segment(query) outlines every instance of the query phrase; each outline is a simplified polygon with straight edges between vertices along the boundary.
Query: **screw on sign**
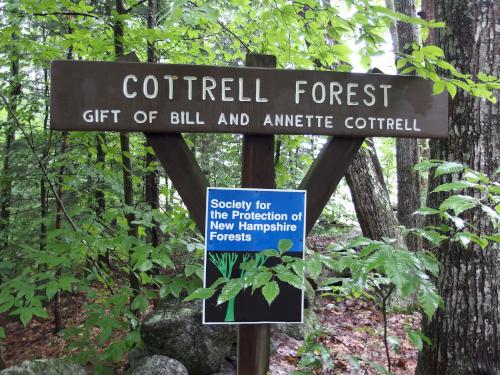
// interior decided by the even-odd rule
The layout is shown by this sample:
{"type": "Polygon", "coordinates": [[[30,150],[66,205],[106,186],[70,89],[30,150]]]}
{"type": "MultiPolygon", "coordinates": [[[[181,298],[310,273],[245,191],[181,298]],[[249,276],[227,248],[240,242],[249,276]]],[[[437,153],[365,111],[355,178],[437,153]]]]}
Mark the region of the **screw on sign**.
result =
{"type": "MultiPolygon", "coordinates": [[[[303,233],[307,234],[312,228],[366,137],[396,137],[447,138],[447,94],[432,95],[432,83],[417,77],[275,69],[276,57],[265,55],[247,55],[246,68],[156,64],[143,64],[133,54],[118,62],[53,61],[51,69],[51,129],[56,130],[140,131],[144,133],[201,232],[229,230],[222,215],[212,228],[206,227],[207,179],[180,133],[187,132],[244,133],[242,149],[242,188],[275,189],[274,150],[274,134],[314,134],[330,136],[298,188],[307,195],[302,225],[303,233]]],[[[238,375],[264,375],[269,369],[270,326],[266,317],[254,321],[246,317],[239,327],[238,344],[238,375]]],[[[236,252],[207,252],[207,260],[212,263],[212,272],[226,272],[244,259],[236,252]]],[[[212,235],[212,240],[233,238],[243,242],[254,228],[268,228],[246,220],[242,213],[240,222],[244,221],[241,234],[224,233],[212,235]]],[[[210,323],[217,321],[238,323],[237,301],[226,304],[226,310],[210,323]]],[[[293,236],[292,222],[283,224],[293,236]]],[[[302,294],[294,303],[303,304],[302,294]]],[[[288,321],[301,321],[295,315],[288,321]]],[[[276,248],[276,243],[270,243],[269,248],[276,248]]]]}

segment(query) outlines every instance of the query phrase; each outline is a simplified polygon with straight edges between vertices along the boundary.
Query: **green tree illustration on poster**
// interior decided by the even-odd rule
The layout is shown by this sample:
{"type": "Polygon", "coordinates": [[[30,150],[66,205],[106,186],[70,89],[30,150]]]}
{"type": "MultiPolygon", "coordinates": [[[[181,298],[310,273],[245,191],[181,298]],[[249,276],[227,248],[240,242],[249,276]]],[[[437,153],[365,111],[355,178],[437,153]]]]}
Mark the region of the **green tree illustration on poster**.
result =
{"type": "MultiPolygon", "coordinates": [[[[210,260],[217,268],[224,279],[229,283],[232,276],[233,269],[238,259],[239,254],[233,253],[227,253],[217,254],[209,253],[210,260]]],[[[239,292],[228,300],[225,318],[224,321],[229,322],[235,321],[234,311],[235,313],[235,300],[239,293],[239,292]]],[[[260,254],[255,255],[255,262],[257,267],[264,265],[268,257],[260,254]]],[[[242,263],[247,262],[250,258],[250,254],[244,253],[242,259],[242,263]]],[[[245,275],[245,270],[241,269],[239,277],[241,280],[245,275]]]]}

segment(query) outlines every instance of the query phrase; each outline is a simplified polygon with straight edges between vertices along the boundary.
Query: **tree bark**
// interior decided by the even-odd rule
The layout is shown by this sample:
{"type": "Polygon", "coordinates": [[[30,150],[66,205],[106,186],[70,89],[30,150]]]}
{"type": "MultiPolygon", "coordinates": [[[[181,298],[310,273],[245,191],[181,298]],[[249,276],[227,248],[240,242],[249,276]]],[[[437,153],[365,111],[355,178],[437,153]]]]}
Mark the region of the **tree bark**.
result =
{"type": "MultiPolygon", "coordinates": [[[[432,340],[432,346],[426,346],[420,355],[416,373],[420,375],[456,375],[467,374],[476,369],[490,363],[492,372],[480,372],[486,374],[497,374],[500,369],[500,303],[499,299],[500,251],[498,244],[482,249],[472,245],[467,249],[448,241],[435,251],[441,266],[441,271],[436,283],[445,304],[444,309],[439,310],[431,321],[424,320],[423,331],[432,340]]],[[[435,33],[437,44],[444,49],[447,60],[453,63],[459,71],[470,72],[475,76],[480,71],[498,76],[500,72],[500,5],[499,1],[449,0],[438,0],[435,5],[436,18],[446,22],[447,29],[435,33]]],[[[458,161],[486,174],[491,178],[499,164],[500,154],[500,104],[494,104],[459,91],[449,106],[449,139],[430,142],[431,158],[458,161]]],[[[469,222],[476,221],[475,225],[482,234],[492,231],[482,216],[483,212],[470,210],[465,213],[465,220],[469,222]]],[[[445,195],[431,194],[428,200],[428,206],[435,207],[444,199],[445,195]]],[[[431,181],[429,189],[433,189],[437,181],[431,181]]]]}
{"type": "MultiPolygon", "coordinates": [[[[106,143],[105,132],[99,132],[96,136],[96,163],[100,168],[104,169],[106,160],[106,154],[103,147],[106,143]]],[[[96,216],[99,217],[105,212],[106,208],[106,204],[105,197],[103,189],[104,188],[103,184],[100,180],[97,184],[97,187],[95,191],[95,196],[97,205],[96,208],[96,216]]]]}
{"type": "MultiPolygon", "coordinates": [[[[120,140],[122,163],[124,198],[124,203],[127,210],[132,210],[134,206],[134,200],[132,166],[130,155],[130,147],[129,134],[126,132],[120,132],[120,140]]],[[[122,20],[116,20],[114,26],[114,40],[115,56],[117,59],[124,56],[124,46],[123,42],[124,34],[124,26],[122,20]]],[[[128,232],[129,236],[138,237],[138,230],[137,225],[133,223],[135,220],[135,214],[129,211],[126,215],[125,214],[129,229],[128,232]]],[[[140,292],[140,281],[132,269],[132,265],[130,263],[129,280],[130,286],[136,294],[140,292]]],[[[126,13],[126,9],[123,0],[116,0],[115,2],[116,12],[121,15],[126,13]]],[[[131,258],[131,254],[129,254],[129,259],[131,258]]]]}
{"type": "MultiPolygon", "coordinates": [[[[159,181],[160,173],[157,164],[157,157],[149,152],[146,152],[146,168],[150,169],[153,165],[155,167],[147,171],[144,178],[145,188],[145,201],[148,203],[152,210],[158,210],[160,205],[159,202],[159,181]]],[[[156,20],[158,9],[158,4],[157,0],[148,0],[147,24],[149,29],[154,29],[156,26],[156,20]]],[[[161,239],[161,234],[157,222],[153,220],[153,226],[147,230],[149,240],[152,245],[156,247],[159,246],[161,239]]],[[[157,62],[154,42],[147,42],[147,61],[151,63],[157,62]]],[[[146,140],[146,146],[149,146],[148,142],[146,140]]]]}
{"type": "MultiPolygon", "coordinates": [[[[5,133],[5,142],[3,160],[2,177],[0,191],[0,249],[8,246],[9,237],[8,232],[11,207],[12,181],[11,173],[12,149],[15,139],[15,123],[12,115],[9,110],[7,118],[5,133]]],[[[19,80],[19,59],[17,55],[17,51],[12,51],[12,60],[10,66],[10,93],[9,104],[11,109],[15,114],[18,98],[21,93],[21,84],[19,80]]],[[[13,43],[17,36],[13,32],[12,37],[13,43]]]]}
{"type": "MultiPolygon", "coordinates": [[[[97,218],[101,219],[102,216],[106,209],[106,203],[104,191],[104,184],[101,177],[99,178],[96,184],[96,188],[94,193],[96,201],[95,213],[97,218]]],[[[96,167],[104,171],[105,167],[106,159],[106,154],[103,146],[106,144],[106,137],[105,132],[99,132],[96,136],[96,167]]],[[[108,266],[111,267],[111,260],[109,254],[109,249],[106,249],[105,253],[99,253],[98,258],[99,262],[108,266]]]]}
{"type": "MultiPolygon", "coordinates": [[[[63,190],[65,167],[64,165],[61,165],[58,172],[57,189],[57,195],[60,197],[61,201],[56,200],[56,206],[55,229],[59,231],[62,227],[62,222],[64,216],[63,209],[61,202],[63,197],[63,190]]],[[[61,313],[61,309],[60,305],[61,299],[60,291],[58,291],[55,296],[53,308],[54,314],[54,333],[58,333],[60,331],[64,328],[63,318],[61,313]]],[[[60,150],[60,156],[62,157],[66,152],[68,148],[68,132],[63,132],[60,150]]],[[[61,274],[57,271],[57,275],[61,274]]]]}
{"type": "MultiPolygon", "coordinates": [[[[61,229],[64,216],[63,197],[63,189],[65,169],[65,165],[63,164],[59,167],[57,183],[57,195],[60,199],[56,200],[56,205],[55,228],[57,230],[61,229]]],[[[61,308],[61,292],[59,289],[55,296],[53,307],[54,315],[54,334],[56,334],[64,328],[63,318],[61,308]]],[[[64,155],[67,151],[69,146],[68,131],[63,131],[62,136],[61,145],[59,153],[60,157],[64,157],[64,155]]],[[[73,48],[71,45],[66,52],[66,60],[73,60],[73,48]]],[[[60,271],[59,268],[56,272],[56,276],[60,277],[60,271]]],[[[68,33],[71,34],[72,30],[68,24],[68,33]]]]}
{"type": "MultiPolygon", "coordinates": [[[[419,216],[413,214],[421,205],[420,174],[413,169],[414,165],[418,163],[420,158],[418,140],[414,138],[396,138],[396,145],[397,187],[398,194],[397,215],[399,223],[409,228],[422,226],[419,216]]],[[[395,52],[411,52],[411,44],[418,41],[418,31],[416,25],[403,22],[398,22],[396,28],[397,36],[395,52]]],[[[395,11],[408,15],[416,18],[415,0],[394,0],[395,11]]],[[[420,249],[422,244],[420,237],[409,235],[405,238],[408,249],[415,250],[420,249]]]]}
{"type": "MultiPolygon", "coordinates": [[[[43,174],[40,179],[40,215],[41,219],[40,228],[40,243],[39,247],[41,251],[45,249],[47,233],[47,225],[46,221],[48,214],[47,189],[46,184],[45,177],[43,174]]],[[[49,90],[48,73],[48,69],[44,68],[44,98],[45,102],[43,126],[44,132],[46,131],[48,126],[49,110],[49,90]]],[[[49,135],[46,147],[44,149],[41,159],[46,168],[46,161],[48,157],[50,150],[50,146],[52,135],[52,130],[49,135]]]]}
{"type": "Polygon", "coordinates": [[[350,189],[356,213],[363,235],[373,239],[379,240],[384,237],[397,239],[398,243],[403,243],[403,239],[400,232],[397,228],[398,222],[392,210],[388,194],[384,186],[377,173],[377,169],[373,159],[378,160],[372,143],[372,147],[362,147],[347,170],[346,176],[346,181],[350,189]]]}

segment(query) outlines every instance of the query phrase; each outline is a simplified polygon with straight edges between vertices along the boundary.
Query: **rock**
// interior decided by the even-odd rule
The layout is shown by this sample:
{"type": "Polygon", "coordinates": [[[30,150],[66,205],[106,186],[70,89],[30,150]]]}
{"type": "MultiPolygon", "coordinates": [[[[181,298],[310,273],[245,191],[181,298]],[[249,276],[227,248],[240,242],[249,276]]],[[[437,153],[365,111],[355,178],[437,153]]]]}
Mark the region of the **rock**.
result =
{"type": "Polygon", "coordinates": [[[277,329],[289,336],[301,341],[304,340],[307,335],[311,333],[320,326],[319,320],[315,312],[311,309],[304,309],[304,324],[297,323],[283,324],[277,324],[277,329]]]}
{"type": "Polygon", "coordinates": [[[137,363],[146,357],[152,356],[152,354],[144,348],[134,347],[129,351],[128,356],[129,368],[133,368],[136,367],[137,363]]]}
{"type": "Polygon", "coordinates": [[[23,363],[0,371],[0,375],[86,375],[85,369],[81,366],[66,359],[52,358],[21,362],[23,363]]]}
{"type": "Polygon", "coordinates": [[[225,363],[224,363],[222,368],[216,373],[212,374],[213,375],[236,375],[236,371],[237,373],[235,366],[231,363],[227,362],[225,363]]]}
{"type": "Polygon", "coordinates": [[[236,327],[228,325],[221,326],[213,325],[202,325],[202,309],[200,301],[186,302],[171,299],[163,300],[151,314],[145,318],[141,332],[146,351],[153,354],[162,355],[178,360],[185,365],[190,375],[206,375],[218,372],[224,364],[226,357],[230,356],[231,350],[236,340],[236,327]]]}
{"type": "Polygon", "coordinates": [[[187,369],[183,364],[178,361],[165,356],[153,355],[154,356],[144,357],[135,363],[134,366],[129,369],[127,373],[129,375],[188,375],[187,369]]]}

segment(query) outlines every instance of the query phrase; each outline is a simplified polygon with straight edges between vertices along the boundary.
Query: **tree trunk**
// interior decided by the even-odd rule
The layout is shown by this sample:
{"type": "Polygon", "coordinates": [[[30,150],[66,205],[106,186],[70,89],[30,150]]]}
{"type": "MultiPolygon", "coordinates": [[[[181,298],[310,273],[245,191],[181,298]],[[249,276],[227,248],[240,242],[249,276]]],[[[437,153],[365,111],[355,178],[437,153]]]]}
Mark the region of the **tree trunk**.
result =
{"type": "MultiPolygon", "coordinates": [[[[55,229],[58,230],[62,228],[62,222],[64,217],[63,196],[63,189],[65,169],[65,165],[63,164],[59,167],[57,183],[57,195],[60,199],[56,200],[56,206],[55,229]]],[[[56,294],[53,306],[54,316],[54,333],[56,334],[64,328],[64,324],[61,309],[61,293],[59,289],[56,294]]],[[[59,154],[62,159],[68,148],[68,132],[64,131],[62,135],[61,145],[59,154]]],[[[66,58],[68,60],[73,60],[73,47],[71,46],[67,49],[66,58]]],[[[60,270],[56,270],[56,277],[60,276],[60,270]]],[[[72,30],[68,24],[68,33],[71,34],[72,30]]]]}
{"type": "MultiPolygon", "coordinates": [[[[48,215],[47,192],[45,177],[43,174],[40,179],[40,215],[41,219],[40,230],[40,243],[39,247],[41,251],[45,249],[47,233],[47,225],[46,220],[48,215]]],[[[49,110],[49,90],[48,73],[48,69],[44,68],[44,98],[45,102],[43,126],[44,132],[46,131],[48,126],[49,110]]],[[[45,167],[46,168],[47,163],[46,163],[50,150],[50,146],[52,135],[52,131],[50,131],[48,139],[47,144],[44,149],[41,160],[45,167]]]]}
{"type": "MultiPolygon", "coordinates": [[[[418,140],[414,138],[396,138],[396,145],[397,185],[398,196],[397,215],[399,223],[409,228],[422,226],[419,217],[413,214],[421,205],[421,200],[420,177],[419,173],[413,170],[414,165],[419,162],[419,149],[418,140]]],[[[398,22],[396,28],[397,36],[395,52],[400,51],[409,53],[411,50],[411,44],[418,41],[418,31],[416,25],[403,22],[398,22]]],[[[394,0],[395,11],[408,15],[412,17],[416,17],[415,0],[394,0]]],[[[405,240],[409,249],[414,250],[420,249],[422,244],[420,238],[412,235],[408,235],[405,240]]]]}
{"type": "MultiPolygon", "coordinates": [[[[104,172],[106,160],[106,154],[103,146],[106,144],[106,139],[105,132],[99,132],[96,136],[96,167],[104,172]]],[[[95,210],[97,219],[100,219],[106,209],[106,203],[104,191],[104,184],[101,178],[99,178],[96,184],[96,188],[94,193],[96,201],[96,205],[95,210]]],[[[105,253],[99,253],[98,258],[99,262],[108,266],[111,267],[111,261],[108,248],[105,253]]]]}
{"type": "MultiPolygon", "coordinates": [[[[438,311],[431,321],[424,320],[423,331],[432,340],[432,346],[426,346],[420,355],[416,374],[421,375],[456,375],[467,374],[487,363],[497,368],[481,374],[497,374],[500,369],[500,303],[499,299],[500,251],[498,244],[481,249],[474,245],[465,250],[454,243],[446,242],[435,252],[441,264],[441,271],[436,283],[445,304],[444,309],[438,311]]],[[[500,70],[500,3],[494,0],[477,2],[473,0],[438,0],[435,7],[436,18],[445,22],[448,28],[435,34],[437,44],[444,49],[447,60],[453,63],[459,71],[471,72],[475,77],[480,70],[498,77],[500,70]]],[[[486,174],[491,178],[499,164],[500,154],[500,104],[494,104],[459,91],[449,107],[449,139],[430,142],[431,158],[458,161],[486,174]]],[[[469,222],[478,220],[475,225],[481,233],[487,233],[492,230],[480,216],[484,213],[467,211],[464,219],[469,222]]],[[[443,195],[431,194],[428,201],[429,207],[435,207],[443,200],[443,195]]],[[[430,191],[435,186],[436,180],[429,184],[430,191]]]]}
{"type": "MultiPolygon", "coordinates": [[[[148,203],[152,210],[159,210],[159,178],[160,174],[159,169],[157,166],[157,158],[149,152],[146,152],[146,168],[155,167],[152,169],[147,171],[144,179],[145,187],[145,201],[148,203]]],[[[148,0],[147,24],[149,29],[154,29],[156,26],[156,20],[158,9],[158,5],[157,0],[148,0]]],[[[150,243],[155,247],[159,246],[161,233],[157,222],[153,220],[153,226],[147,230],[150,243]]],[[[148,42],[147,47],[147,61],[151,63],[157,62],[154,42],[148,42]]],[[[146,140],[146,146],[150,146],[149,145],[146,140]]]]}
{"type": "MultiPolygon", "coordinates": [[[[2,177],[0,189],[0,249],[8,247],[8,231],[11,207],[12,180],[11,173],[12,148],[15,141],[15,123],[12,114],[8,111],[5,134],[5,142],[3,160],[2,177]]],[[[10,66],[10,92],[9,105],[13,113],[16,113],[18,97],[21,93],[21,85],[19,79],[19,61],[17,52],[13,51],[12,56],[12,60],[10,66]]],[[[16,40],[16,35],[12,33],[12,40],[16,40]]]]}
{"type": "MultiPolygon", "coordinates": [[[[54,333],[58,333],[60,331],[64,328],[63,318],[62,317],[60,303],[60,290],[56,294],[53,307],[54,315],[54,333]]],[[[58,172],[57,189],[57,194],[62,202],[63,196],[63,186],[64,180],[65,166],[61,165],[58,172]]],[[[61,202],[58,200],[56,200],[56,208],[55,229],[59,231],[62,227],[63,213],[63,208],[61,202]]],[[[68,148],[68,132],[62,132],[62,138],[60,152],[61,158],[65,154],[68,148]]],[[[59,272],[56,273],[59,275],[59,272]]]]}
{"type": "Polygon", "coordinates": [[[377,173],[377,168],[373,161],[375,159],[378,161],[372,141],[368,140],[369,145],[371,141],[371,147],[362,147],[347,170],[346,177],[346,181],[350,189],[357,217],[364,236],[378,240],[384,237],[396,239],[400,243],[404,243],[400,231],[396,228],[398,224],[397,220],[392,210],[388,194],[384,186],[377,173]]]}
{"type": "MultiPolygon", "coordinates": [[[[124,194],[124,203],[128,211],[134,209],[133,183],[132,166],[130,155],[130,147],[129,134],[126,132],[120,132],[120,141],[122,161],[123,184],[124,194]]],[[[124,56],[124,47],[123,43],[124,33],[124,26],[122,20],[116,20],[114,26],[114,38],[115,56],[117,59],[124,56]]],[[[137,225],[133,223],[135,220],[135,216],[133,212],[129,212],[125,215],[128,224],[129,230],[128,232],[129,236],[138,237],[138,230],[137,225]]],[[[140,281],[132,269],[132,265],[129,264],[130,268],[129,275],[129,283],[135,294],[138,294],[140,290],[140,281]]],[[[121,15],[126,13],[126,9],[123,0],[116,0],[115,3],[117,13],[121,15]]],[[[131,257],[129,253],[129,262],[131,257]]]]}

